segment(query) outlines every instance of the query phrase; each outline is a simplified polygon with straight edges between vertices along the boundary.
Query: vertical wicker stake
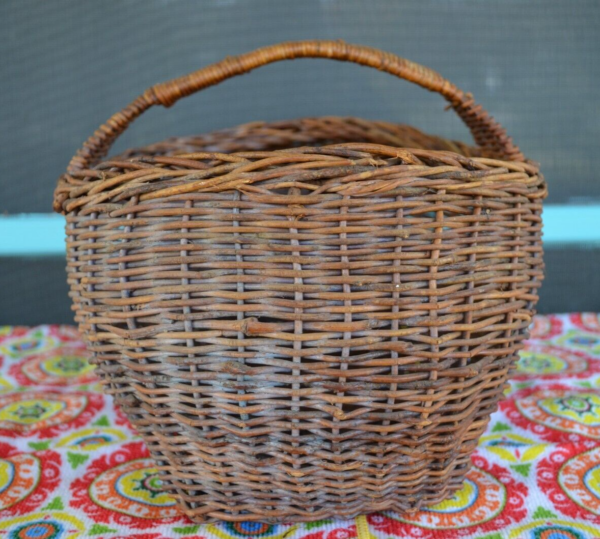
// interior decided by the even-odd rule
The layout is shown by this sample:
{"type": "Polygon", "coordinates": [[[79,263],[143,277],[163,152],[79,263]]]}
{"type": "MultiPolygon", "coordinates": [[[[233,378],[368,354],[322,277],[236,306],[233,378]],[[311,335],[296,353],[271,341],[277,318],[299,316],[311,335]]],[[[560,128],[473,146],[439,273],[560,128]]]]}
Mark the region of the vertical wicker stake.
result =
{"type": "Polygon", "coordinates": [[[67,217],[68,278],[77,320],[108,391],[141,433],[159,466],[165,486],[185,513],[198,522],[214,520],[302,521],[388,510],[407,512],[441,501],[461,486],[473,449],[499,399],[534,312],[542,277],[541,210],[547,187],[536,165],[526,160],[501,127],[467,95],[433,71],[381,51],[340,42],[312,41],[280,44],[223,61],[176,80],[154,86],[103,125],[73,158],[55,193],[55,209],[67,217]],[[247,125],[207,135],[167,141],[100,162],[114,141],[136,117],[153,105],[169,106],[182,97],[270,62],[301,57],[331,58],[377,68],[442,94],[471,130],[477,147],[426,135],[411,127],[349,118],[318,118],[247,125]]]}

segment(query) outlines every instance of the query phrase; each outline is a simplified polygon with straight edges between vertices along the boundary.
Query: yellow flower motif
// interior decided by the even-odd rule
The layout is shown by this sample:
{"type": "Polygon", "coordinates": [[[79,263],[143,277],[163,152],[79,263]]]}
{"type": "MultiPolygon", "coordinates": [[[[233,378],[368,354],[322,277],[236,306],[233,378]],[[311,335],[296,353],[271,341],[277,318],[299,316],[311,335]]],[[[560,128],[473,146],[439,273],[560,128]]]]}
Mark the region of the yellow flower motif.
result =
{"type": "Polygon", "coordinates": [[[548,444],[540,444],[535,441],[519,435],[511,433],[499,433],[497,434],[492,434],[482,437],[479,445],[484,447],[504,460],[511,463],[521,463],[535,460],[546,448],[548,444]]]}
{"type": "Polygon", "coordinates": [[[596,355],[600,355],[600,334],[589,333],[576,330],[571,330],[567,332],[556,341],[557,344],[564,347],[581,350],[588,353],[596,355]]]}
{"type": "Polygon", "coordinates": [[[552,518],[534,521],[511,530],[508,536],[511,539],[521,539],[525,537],[584,537],[584,536],[576,532],[586,532],[585,537],[596,537],[600,535],[600,528],[583,523],[569,520],[557,519],[552,518]]]}
{"type": "Polygon", "coordinates": [[[56,445],[56,447],[75,447],[80,450],[89,451],[95,450],[104,445],[126,440],[127,438],[126,434],[119,430],[114,428],[100,427],[91,427],[82,429],[72,433],[61,439],[56,445]]]}
{"type": "Polygon", "coordinates": [[[5,537],[28,537],[26,536],[60,537],[60,539],[75,539],[81,535],[85,528],[84,524],[79,520],[73,516],[65,512],[41,512],[0,521],[0,536],[5,537]]]}

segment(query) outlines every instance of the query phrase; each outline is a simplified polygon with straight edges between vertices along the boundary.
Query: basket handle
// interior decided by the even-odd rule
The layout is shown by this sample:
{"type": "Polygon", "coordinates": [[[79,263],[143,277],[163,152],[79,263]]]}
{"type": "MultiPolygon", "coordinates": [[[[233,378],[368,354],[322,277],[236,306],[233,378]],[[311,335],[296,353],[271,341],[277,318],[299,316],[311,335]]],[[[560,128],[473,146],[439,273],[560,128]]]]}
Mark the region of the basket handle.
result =
{"type": "Polygon", "coordinates": [[[137,117],[154,105],[169,107],[182,98],[232,77],[249,72],[257,67],[279,61],[305,57],[314,58],[324,58],[350,62],[375,68],[412,82],[424,88],[441,94],[469,128],[476,143],[490,156],[516,161],[525,161],[525,157],[507,134],[504,128],[474,101],[470,93],[465,93],[433,70],[386,52],[365,46],[349,44],[342,41],[310,40],[270,45],[242,55],[230,57],[189,74],[151,87],[122,110],[116,113],[89,138],[71,160],[67,169],[69,174],[90,168],[106,155],[114,142],[137,117]]]}

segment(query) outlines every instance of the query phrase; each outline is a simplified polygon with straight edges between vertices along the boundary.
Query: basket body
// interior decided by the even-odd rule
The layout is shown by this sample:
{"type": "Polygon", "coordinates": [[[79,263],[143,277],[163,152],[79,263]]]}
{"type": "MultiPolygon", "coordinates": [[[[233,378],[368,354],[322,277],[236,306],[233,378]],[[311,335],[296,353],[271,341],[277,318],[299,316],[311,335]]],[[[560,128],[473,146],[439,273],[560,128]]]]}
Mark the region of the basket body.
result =
{"type": "Polygon", "coordinates": [[[257,123],[210,135],[168,141],[98,164],[94,180],[86,183],[67,200],[68,276],[77,320],[107,389],[145,439],[158,464],[164,487],[193,520],[301,521],[387,510],[406,512],[442,501],[461,486],[477,441],[496,407],[531,320],[543,274],[541,239],[541,202],[546,192],[544,180],[532,164],[487,159],[468,146],[425,135],[409,127],[347,118],[319,118],[269,124],[257,123]]]}

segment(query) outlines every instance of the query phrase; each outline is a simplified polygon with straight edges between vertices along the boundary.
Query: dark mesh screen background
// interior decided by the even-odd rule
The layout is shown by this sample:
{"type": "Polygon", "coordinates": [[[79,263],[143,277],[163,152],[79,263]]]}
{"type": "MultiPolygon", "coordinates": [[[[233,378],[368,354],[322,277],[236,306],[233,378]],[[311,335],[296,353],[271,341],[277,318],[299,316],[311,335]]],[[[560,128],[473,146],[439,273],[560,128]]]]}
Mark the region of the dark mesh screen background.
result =
{"type": "MultiPolygon", "coordinates": [[[[50,212],[53,184],[79,146],[101,123],[151,85],[188,72],[227,56],[279,41],[315,38],[342,39],[385,49],[438,70],[481,102],[505,127],[529,157],[541,162],[550,186],[549,203],[600,202],[600,184],[598,180],[600,128],[600,3],[594,0],[316,0],[3,0],[0,4],[0,212],[50,212]]],[[[372,69],[320,60],[300,60],[268,66],[181,101],[171,109],[152,110],[137,121],[118,143],[115,151],[177,135],[193,134],[256,120],[270,120],[319,115],[351,115],[406,123],[443,136],[471,140],[467,131],[452,112],[445,112],[442,98],[372,69]]],[[[53,279],[65,279],[58,260],[30,262],[0,259],[0,272],[5,276],[17,270],[26,278],[11,277],[11,289],[0,292],[0,322],[65,321],[68,304],[62,285],[52,287],[56,295],[36,293],[40,285],[33,267],[52,267],[53,279]],[[27,296],[34,303],[26,305],[18,299],[27,296]]],[[[582,273],[596,253],[588,250],[558,250],[548,258],[548,276],[540,310],[600,309],[599,293],[583,286],[591,280],[582,273]],[[567,291],[554,289],[567,267],[573,272],[567,291]],[[554,301],[566,295],[579,301],[554,301]]]]}

